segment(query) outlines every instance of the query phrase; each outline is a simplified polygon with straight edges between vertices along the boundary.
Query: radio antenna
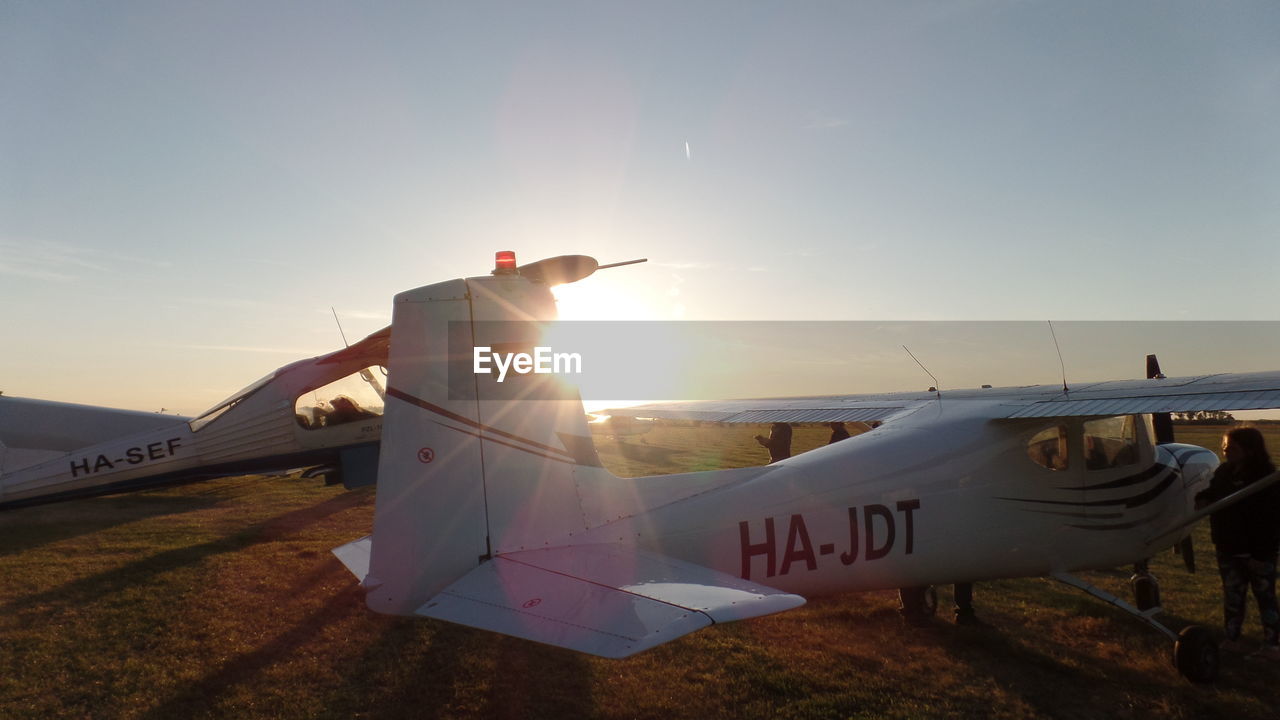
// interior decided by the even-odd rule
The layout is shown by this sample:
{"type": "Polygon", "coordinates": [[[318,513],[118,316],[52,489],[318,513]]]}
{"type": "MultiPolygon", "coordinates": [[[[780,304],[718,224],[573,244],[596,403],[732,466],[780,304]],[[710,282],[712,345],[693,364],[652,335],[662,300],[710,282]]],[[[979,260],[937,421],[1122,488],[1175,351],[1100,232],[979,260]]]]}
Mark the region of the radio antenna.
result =
{"type": "Polygon", "coordinates": [[[339,328],[340,334],[346,347],[350,347],[342,327],[339,319],[333,306],[331,306],[331,311],[339,328]]]}
{"type": "Polygon", "coordinates": [[[929,390],[935,392],[940,399],[941,395],[938,382],[935,376],[927,370],[927,369],[905,345],[901,345],[908,354],[922,369],[933,381],[934,385],[929,390]]]}
{"type": "Polygon", "coordinates": [[[1048,321],[1048,324],[1058,356],[1062,373],[1063,385],[1063,391],[1066,395],[1069,391],[1066,378],[1065,365],[1059,344],[1056,337],[1051,320],[1048,321]]]}
{"type": "Polygon", "coordinates": [[[611,268],[624,266],[634,264],[647,262],[648,258],[641,258],[643,259],[638,259],[602,265],[597,266],[597,270],[607,269],[611,268]]]}

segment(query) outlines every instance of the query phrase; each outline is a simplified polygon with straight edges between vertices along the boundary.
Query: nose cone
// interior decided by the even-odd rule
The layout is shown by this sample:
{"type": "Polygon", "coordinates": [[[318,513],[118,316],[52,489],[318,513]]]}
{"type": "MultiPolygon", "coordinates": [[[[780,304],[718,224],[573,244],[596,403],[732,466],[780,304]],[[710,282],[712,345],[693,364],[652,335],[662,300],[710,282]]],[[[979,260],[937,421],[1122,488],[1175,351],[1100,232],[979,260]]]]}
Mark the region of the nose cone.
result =
{"type": "Polygon", "coordinates": [[[1167,452],[1169,459],[1176,463],[1181,470],[1185,487],[1193,489],[1197,491],[1207,486],[1220,462],[1217,455],[1211,451],[1199,446],[1179,443],[1169,443],[1157,447],[1159,458],[1163,461],[1167,452]]]}

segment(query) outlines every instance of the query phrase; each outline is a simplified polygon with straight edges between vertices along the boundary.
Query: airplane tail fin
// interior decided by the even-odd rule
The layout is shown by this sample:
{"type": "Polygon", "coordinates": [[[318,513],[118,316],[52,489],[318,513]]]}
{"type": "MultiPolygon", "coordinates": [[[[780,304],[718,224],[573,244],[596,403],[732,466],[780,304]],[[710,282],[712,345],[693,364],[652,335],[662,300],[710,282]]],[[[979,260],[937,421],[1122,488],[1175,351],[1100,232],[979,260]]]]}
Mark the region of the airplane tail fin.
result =
{"type": "Polygon", "coordinates": [[[555,303],[548,286],[512,273],[443,282],[403,293],[395,297],[373,537],[364,580],[369,608],[382,613],[411,614],[441,589],[496,554],[544,547],[587,528],[588,521],[576,485],[577,480],[609,476],[599,463],[576,388],[552,374],[508,372],[500,383],[497,374],[476,374],[474,348],[489,348],[492,353],[534,353],[544,323],[555,318],[555,303]]]}
{"type": "Polygon", "coordinates": [[[477,374],[477,348],[509,354],[537,349],[545,322],[554,319],[554,302],[546,281],[566,264],[558,260],[536,264],[541,273],[513,273],[439,283],[395,297],[373,535],[334,550],[335,555],[362,581],[368,606],[377,612],[431,617],[608,657],[627,656],[708,625],[781,611],[804,603],[804,599],[633,543],[600,529],[624,518],[767,472],[761,467],[626,480],[614,477],[600,465],[576,388],[552,374],[477,374]]]}

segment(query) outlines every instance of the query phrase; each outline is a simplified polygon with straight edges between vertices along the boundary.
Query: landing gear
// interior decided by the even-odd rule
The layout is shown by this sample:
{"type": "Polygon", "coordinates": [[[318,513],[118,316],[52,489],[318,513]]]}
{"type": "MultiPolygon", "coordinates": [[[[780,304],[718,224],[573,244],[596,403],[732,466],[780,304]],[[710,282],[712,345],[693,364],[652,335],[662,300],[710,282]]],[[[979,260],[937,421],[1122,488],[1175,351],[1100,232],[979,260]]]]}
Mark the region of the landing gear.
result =
{"type": "Polygon", "coordinates": [[[342,467],[338,465],[326,465],[310,468],[302,473],[300,477],[310,479],[318,476],[323,477],[325,486],[331,486],[343,483],[342,467]]]}
{"type": "Polygon", "coordinates": [[[1162,610],[1158,604],[1158,589],[1153,576],[1136,574],[1133,579],[1135,595],[1140,605],[1143,601],[1139,594],[1139,585],[1150,585],[1143,593],[1154,593],[1156,605],[1142,610],[1080,579],[1065,573],[1056,573],[1051,576],[1064,583],[1080,589],[1129,613],[1174,641],[1173,662],[1179,672],[1193,682],[1209,682],[1216,677],[1218,669],[1218,647],[1211,631],[1205,627],[1193,625],[1185,628],[1177,634],[1153,618],[1162,610]]]}
{"type": "Polygon", "coordinates": [[[1217,675],[1219,667],[1219,648],[1213,633],[1204,626],[1192,625],[1184,629],[1179,635],[1173,650],[1173,662],[1181,674],[1194,682],[1205,683],[1212,681],[1217,675]]]}
{"type": "Polygon", "coordinates": [[[1159,586],[1155,577],[1149,573],[1147,562],[1134,564],[1134,574],[1129,580],[1134,596],[1134,603],[1138,609],[1144,612],[1160,606],[1159,586]]]}

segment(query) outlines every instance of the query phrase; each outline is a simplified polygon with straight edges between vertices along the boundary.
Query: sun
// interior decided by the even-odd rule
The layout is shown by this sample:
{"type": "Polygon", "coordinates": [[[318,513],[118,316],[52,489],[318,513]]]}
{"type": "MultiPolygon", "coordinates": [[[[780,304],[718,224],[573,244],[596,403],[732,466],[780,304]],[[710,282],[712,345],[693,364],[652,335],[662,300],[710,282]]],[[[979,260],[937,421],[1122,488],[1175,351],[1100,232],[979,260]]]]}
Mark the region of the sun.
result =
{"type": "Polygon", "coordinates": [[[687,344],[680,319],[680,307],[671,305],[670,297],[647,292],[645,287],[635,288],[614,278],[591,279],[553,287],[560,322],[548,330],[542,341],[555,348],[564,347],[582,354],[583,374],[572,379],[578,386],[585,405],[592,410],[654,400],[680,398],[686,391],[687,359],[677,350],[687,344]]]}
{"type": "Polygon", "coordinates": [[[592,278],[575,283],[561,285],[551,288],[556,301],[559,319],[579,321],[586,320],[599,321],[603,320],[636,321],[671,319],[670,313],[665,313],[642,294],[603,279],[592,278]]]}

